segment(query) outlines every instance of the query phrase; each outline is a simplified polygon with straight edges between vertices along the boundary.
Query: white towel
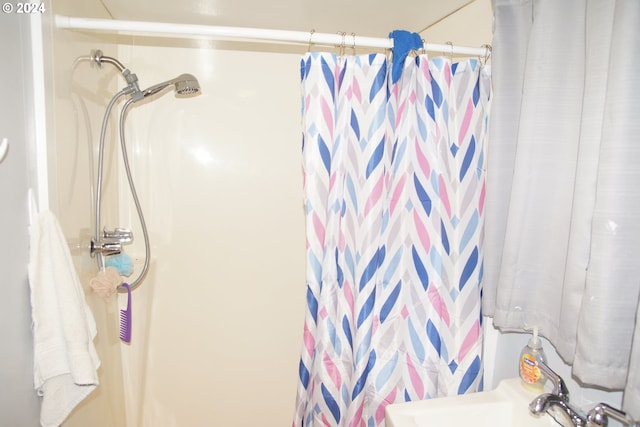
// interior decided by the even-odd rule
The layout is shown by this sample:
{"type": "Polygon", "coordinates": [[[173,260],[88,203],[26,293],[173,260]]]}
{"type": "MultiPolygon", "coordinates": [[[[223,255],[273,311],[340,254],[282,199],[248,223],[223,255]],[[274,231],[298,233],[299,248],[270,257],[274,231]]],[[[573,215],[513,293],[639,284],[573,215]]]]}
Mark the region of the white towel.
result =
{"type": "Polygon", "coordinates": [[[30,228],[30,242],[29,283],[30,281],[34,344],[34,373],[35,387],[42,399],[41,414],[40,420],[43,427],[59,427],[74,408],[99,385],[97,372],[100,362],[93,343],[96,332],[95,321],[85,299],[85,295],[72,261],[68,246],[54,213],[44,211],[35,216],[30,228]]]}

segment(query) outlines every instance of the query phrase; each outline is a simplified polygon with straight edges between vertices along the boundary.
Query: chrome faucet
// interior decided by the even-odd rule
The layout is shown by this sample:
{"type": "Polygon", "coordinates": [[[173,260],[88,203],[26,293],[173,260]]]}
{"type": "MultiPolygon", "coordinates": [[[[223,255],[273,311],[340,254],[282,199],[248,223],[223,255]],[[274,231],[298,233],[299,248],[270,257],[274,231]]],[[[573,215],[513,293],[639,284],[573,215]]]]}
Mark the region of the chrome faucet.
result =
{"type": "Polygon", "coordinates": [[[628,427],[640,427],[640,422],[633,420],[624,412],[614,408],[604,403],[599,403],[585,415],[580,411],[569,404],[569,392],[562,378],[543,362],[538,361],[538,366],[542,372],[545,378],[550,380],[554,385],[552,393],[545,393],[538,396],[529,404],[529,408],[530,412],[536,415],[547,413],[557,422],[564,427],[607,427],[609,418],[613,419],[628,427]]]}
{"type": "Polygon", "coordinates": [[[98,241],[91,239],[90,253],[93,257],[95,254],[110,255],[120,254],[123,244],[128,244],[132,242],[133,238],[132,232],[130,230],[123,228],[116,228],[112,231],[104,229],[101,237],[98,241]]]}
{"type": "Polygon", "coordinates": [[[552,393],[545,393],[538,396],[530,403],[529,408],[530,412],[536,415],[547,413],[557,422],[564,427],[587,427],[587,417],[569,404],[569,391],[561,377],[543,362],[538,361],[538,366],[546,378],[552,382],[554,387],[552,393]]]}
{"type": "Polygon", "coordinates": [[[558,395],[551,393],[546,393],[539,396],[530,403],[529,408],[530,412],[537,415],[547,412],[554,420],[564,427],[587,427],[587,422],[586,417],[570,405],[568,401],[558,395]]]}

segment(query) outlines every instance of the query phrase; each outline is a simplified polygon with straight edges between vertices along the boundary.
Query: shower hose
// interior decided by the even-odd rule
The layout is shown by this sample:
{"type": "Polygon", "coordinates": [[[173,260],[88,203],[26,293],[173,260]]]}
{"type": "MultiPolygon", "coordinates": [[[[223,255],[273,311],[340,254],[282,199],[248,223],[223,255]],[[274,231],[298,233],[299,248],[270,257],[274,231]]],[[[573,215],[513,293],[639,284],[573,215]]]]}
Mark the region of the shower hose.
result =
{"type": "MultiPolygon", "coordinates": [[[[128,158],[127,151],[124,128],[126,111],[129,107],[137,99],[131,98],[125,102],[120,114],[119,125],[119,135],[124,166],[130,190],[137,212],[143,235],[145,251],[145,255],[143,267],[136,279],[129,283],[131,291],[140,285],[148,271],[150,256],[150,246],[148,232],[140,202],[135,187],[128,158]]],[[[100,241],[101,204],[103,173],[104,150],[107,126],[110,114],[113,107],[119,98],[132,92],[131,86],[129,86],[119,92],[112,98],[107,107],[104,116],[100,135],[98,159],[97,184],[95,198],[95,236],[96,241],[100,241]]],[[[104,267],[102,256],[99,252],[96,256],[99,270],[104,267]]],[[[118,292],[126,292],[125,288],[119,285],[118,292]]]]}

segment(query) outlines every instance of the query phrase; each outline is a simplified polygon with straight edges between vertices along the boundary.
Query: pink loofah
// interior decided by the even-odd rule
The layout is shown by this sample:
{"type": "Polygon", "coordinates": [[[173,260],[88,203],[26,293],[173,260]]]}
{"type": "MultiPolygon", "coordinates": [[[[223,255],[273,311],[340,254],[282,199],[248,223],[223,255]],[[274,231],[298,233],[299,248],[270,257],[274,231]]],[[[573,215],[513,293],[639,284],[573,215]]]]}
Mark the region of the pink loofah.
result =
{"type": "Polygon", "coordinates": [[[97,295],[105,299],[109,299],[115,293],[117,288],[122,282],[121,276],[115,267],[107,267],[106,269],[99,271],[97,275],[89,281],[90,286],[97,295]]]}

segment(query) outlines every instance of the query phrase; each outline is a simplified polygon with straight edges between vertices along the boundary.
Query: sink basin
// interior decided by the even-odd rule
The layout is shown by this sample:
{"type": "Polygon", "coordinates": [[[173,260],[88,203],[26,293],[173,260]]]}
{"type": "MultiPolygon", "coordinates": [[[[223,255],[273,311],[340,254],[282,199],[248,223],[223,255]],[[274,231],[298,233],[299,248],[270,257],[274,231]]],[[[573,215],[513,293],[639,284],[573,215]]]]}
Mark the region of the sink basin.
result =
{"type": "Polygon", "coordinates": [[[548,415],[536,416],[529,412],[528,405],[538,395],[522,387],[520,378],[513,378],[501,381],[495,390],[429,400],[392,404],[386,407],[385,419],[387,427],[514,427],[556,427],[559,425],[548,415]]]}

